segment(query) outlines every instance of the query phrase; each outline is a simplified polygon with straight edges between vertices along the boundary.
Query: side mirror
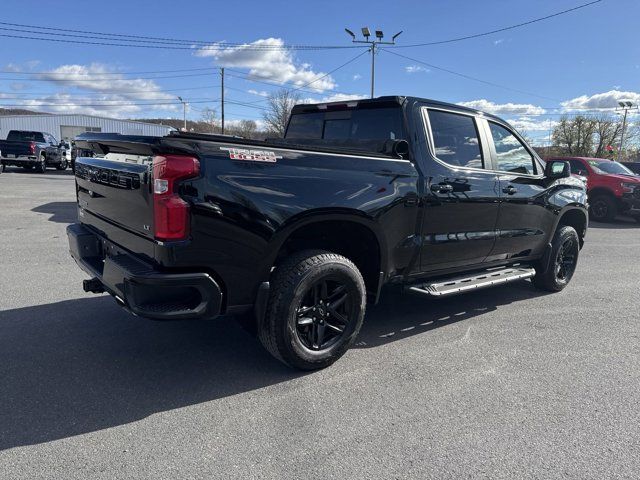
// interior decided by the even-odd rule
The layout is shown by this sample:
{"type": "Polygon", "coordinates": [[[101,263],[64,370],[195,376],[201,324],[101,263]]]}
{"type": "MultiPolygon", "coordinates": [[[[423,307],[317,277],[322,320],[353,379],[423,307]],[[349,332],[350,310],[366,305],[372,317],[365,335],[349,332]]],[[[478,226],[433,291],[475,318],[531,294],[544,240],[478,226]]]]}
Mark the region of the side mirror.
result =
{"type": "Polygon", "coordinates": [[[563,178],[569,178],[571,175],[570,167],[569,163],[565,161],[555,160],[551,160],[546,163],[544,175],[548,178],[558,179],[563,178]]]}

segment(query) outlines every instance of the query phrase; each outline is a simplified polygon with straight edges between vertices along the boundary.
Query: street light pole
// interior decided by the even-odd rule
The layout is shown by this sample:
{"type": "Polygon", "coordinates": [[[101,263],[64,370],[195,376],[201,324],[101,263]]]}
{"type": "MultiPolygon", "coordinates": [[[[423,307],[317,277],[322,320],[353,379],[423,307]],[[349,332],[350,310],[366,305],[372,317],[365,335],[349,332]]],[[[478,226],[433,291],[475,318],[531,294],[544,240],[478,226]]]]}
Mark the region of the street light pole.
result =
{"type": "Polygon", "coordinates": [[[225,133],[225,109],[224,84],[225,76],[224,72],[224,68],[223,66],[220,70],[221,78],[221,134],[224,135],[225,133]]]}
{"type": "Polygon", "coordinates": [[[624,146],[624,135],[627,128],[627,114],[629,111],[629,109],[633,107],[633,103],[626,101],[618,102],[618,104],[624,112],[622,116],[622,132],[620,135],[620,146],[618,149],[618,161],[622,160],[622,149],[624,146]]]}
{"type": "Polygon", "coordinates": [[[371,33],[368,27],[364,27],[361,29],[364,40],[356,40],[355,34],[349,29],[345,28],[346,33],[350,35],[353,43],[359,43],[372,45],[369,50],[371,53],[371,91],[370,96],[374,99],[375,83],[375,56],[379,45],[395,45],[395,39],[403,32],[401,31],[393,35],[391,42],[382,41],[384,35],[381,30],[376,30],[375,33],[376,40],[369,40],[371,33]]]}
{"type": "Polygon", "coordinates": [[[626,122],[628,111],[634,106],[632,102],[628,101],[618,101],[619,105],[624,112],[623,115],[623,120],[621,136],[619,148],[618,152],[617,161],[620,162],[622,158],[622,153],[624,145],[624,140],[626,128],[626,122]]]}
{"type": "Polygon", "coordinates": [[[186,131],[187,131],[186,111],[187,103],[188,102],[184,101],[182,97],[178,96],[178,100],[183,104],[183,119],[184,125],[183,130],[186,131]]]}

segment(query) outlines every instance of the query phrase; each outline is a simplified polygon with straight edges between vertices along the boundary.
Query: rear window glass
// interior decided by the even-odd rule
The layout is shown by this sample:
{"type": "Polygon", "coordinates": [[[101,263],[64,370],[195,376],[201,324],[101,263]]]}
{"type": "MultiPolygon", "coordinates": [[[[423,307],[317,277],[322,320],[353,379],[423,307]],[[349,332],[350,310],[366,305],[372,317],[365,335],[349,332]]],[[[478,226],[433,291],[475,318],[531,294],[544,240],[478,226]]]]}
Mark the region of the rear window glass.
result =
{"type": "Polygon", "coordinates": [[[483,159],[474,117],[435,110],[429,110],[428,112],[436,157],[450,165],[475,168],[483,168],[483,159]]]}
{"type": "Polygon", "coordinates": [[[387,140],[404,139],[402,113],[401,108],[379,108],[377,109],[366,109],[346,111],[336,111],[305,113],[297,114],[292,116],[286,135],[286,139],[335,140],[377,140],[383,142],[387,140]]]}
{"type": "Polygon", "coordinates": [[[14,141],[27,141],[44,142],[44,137],[43,133],[39,132],[19,131],[10,131],[7,136],[7,140],[14,141]]]}

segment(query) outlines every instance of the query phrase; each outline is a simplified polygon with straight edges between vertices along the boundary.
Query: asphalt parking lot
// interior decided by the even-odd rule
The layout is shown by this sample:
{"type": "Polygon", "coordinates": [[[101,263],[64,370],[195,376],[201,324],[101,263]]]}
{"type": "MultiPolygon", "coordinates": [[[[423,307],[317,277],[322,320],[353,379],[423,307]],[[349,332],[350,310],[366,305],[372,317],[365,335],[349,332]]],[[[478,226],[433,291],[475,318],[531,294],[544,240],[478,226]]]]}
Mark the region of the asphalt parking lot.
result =
{"type": "Polygon", "coordinates": [[[0,176],[0,478],[128,479],[133,478],[590,478],[637,478],[640,466],[640,225],[621,219],[610,225],[592,224],[573,284],[560,294],[548,295],[534,290],[528,281],[444,300],[430,300],[388,292],[381,304],[370,309],[357,345],[330,369],[308,374],[292,371],[271,358],[254,339],[231,318],[206,322],[160,323],[136,318],[121,310],[109,296],[84,294],[81,284],[85,277],[68,255],[65,228],[76,216],[73,178],[70,172],[26,173],[11,169],[0,176]]]}

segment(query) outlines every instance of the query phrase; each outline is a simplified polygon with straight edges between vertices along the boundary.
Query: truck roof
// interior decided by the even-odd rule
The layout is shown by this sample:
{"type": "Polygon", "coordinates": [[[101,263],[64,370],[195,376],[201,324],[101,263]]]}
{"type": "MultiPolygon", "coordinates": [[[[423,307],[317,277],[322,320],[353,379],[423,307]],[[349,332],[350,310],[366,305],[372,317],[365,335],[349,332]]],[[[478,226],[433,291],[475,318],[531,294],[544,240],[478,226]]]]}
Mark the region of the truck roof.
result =
{"type": "Polygon", "coordinates": [[[359,99],[311,104],[299,104],[293,107],[292,114],[306,113],[334,109],[340,109],[346,107],[361,109],[372,108],[386,108],[396,106],[402,106],[409,103],[421,103],[436,107],[482,115],[488,117],[500,120],[500,118],[492,114],[468,107],[456,104],[421,97],[407,96],[382,96],[371,99],[359,99]]]}

